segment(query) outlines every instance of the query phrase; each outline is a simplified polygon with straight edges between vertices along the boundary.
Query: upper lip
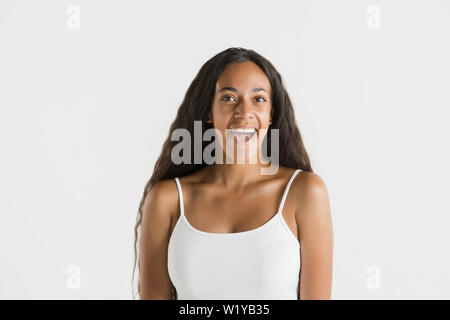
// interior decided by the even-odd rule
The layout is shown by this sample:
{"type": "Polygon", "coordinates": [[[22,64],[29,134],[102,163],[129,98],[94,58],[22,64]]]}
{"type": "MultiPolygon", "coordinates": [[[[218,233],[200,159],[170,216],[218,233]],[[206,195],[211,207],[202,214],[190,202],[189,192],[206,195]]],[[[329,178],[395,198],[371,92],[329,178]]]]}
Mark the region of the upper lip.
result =
{"type": "Polygon", "coordinates": [[[255,129],[256,131],[256,127],[255,126],[247,125],[233,125],[226,128],[229,129],[255,129]]]}

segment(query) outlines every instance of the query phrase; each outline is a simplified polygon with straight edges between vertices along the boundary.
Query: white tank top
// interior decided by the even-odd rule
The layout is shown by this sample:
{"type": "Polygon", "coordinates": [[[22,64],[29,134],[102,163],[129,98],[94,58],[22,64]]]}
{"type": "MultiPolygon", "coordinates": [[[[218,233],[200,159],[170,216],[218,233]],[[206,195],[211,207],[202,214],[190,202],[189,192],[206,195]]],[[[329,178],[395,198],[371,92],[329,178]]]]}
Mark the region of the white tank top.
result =
{"type": "Polygon", "coordinates": [[[179,194],[180,206],[180,216],[169,239],[168,252],[168,270],[171,281],[177,291],[179,300],[241,300],[245,299],[252,300],[264,299],[277,300],[298,300],[300,264],[300,243],[289,228],[282,215],[282,211],[291,183],[301,169],[296,169],[287,184],[277,213],[267,222],[261,226],[248,231],[232,233],[211,233],[202,231],[195,228],[190,224],[184,215],[183,195],[179,178],[175,178],[179,194]]]}

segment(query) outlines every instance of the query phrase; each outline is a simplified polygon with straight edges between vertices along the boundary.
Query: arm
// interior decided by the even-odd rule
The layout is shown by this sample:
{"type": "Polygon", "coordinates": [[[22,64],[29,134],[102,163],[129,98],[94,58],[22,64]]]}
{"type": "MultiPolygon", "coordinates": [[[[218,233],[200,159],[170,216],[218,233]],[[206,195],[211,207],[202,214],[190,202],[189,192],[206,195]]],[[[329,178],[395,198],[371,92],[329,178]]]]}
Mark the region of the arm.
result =
{"type": "Polygon", "coordinates": [[[299,300],[326,300],[331,299],[332,276],[333,262],[333,232],[331,215],[327,187],[320,177],[314,173],[305,172],[299,180],[299,184],[298,201],[296,211],[296,219],[301,246],[301,256],[300,289],[299,300]]]}
{"type": "Polygon", "coordinates": [[[140,252],[140,299],[143,300],[149,299],[166,300],[171,300],[171,283],[167,266],[167,256],[171,217],[171,213],[173,209],[173,198],[171,202],[171,188],[167,181],[160,181],[153,186],[148,193],[143,208],[141,229],[140,252]]]}

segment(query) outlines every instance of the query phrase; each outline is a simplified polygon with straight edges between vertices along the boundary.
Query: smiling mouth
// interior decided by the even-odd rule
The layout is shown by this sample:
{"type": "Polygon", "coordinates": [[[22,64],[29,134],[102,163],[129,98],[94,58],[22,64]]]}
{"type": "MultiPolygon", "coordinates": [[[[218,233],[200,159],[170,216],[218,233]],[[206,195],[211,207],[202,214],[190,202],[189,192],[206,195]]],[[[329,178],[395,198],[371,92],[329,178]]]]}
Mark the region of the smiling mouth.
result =
{"type": "Polygon", "coordinates": [[[256,133],[258,131],[254,128],[237,128],[235,129],[227,128],[227,136],[231,137],[232,138],[234,142],[241,143],[245,143],[251,140],[256,133]]]}

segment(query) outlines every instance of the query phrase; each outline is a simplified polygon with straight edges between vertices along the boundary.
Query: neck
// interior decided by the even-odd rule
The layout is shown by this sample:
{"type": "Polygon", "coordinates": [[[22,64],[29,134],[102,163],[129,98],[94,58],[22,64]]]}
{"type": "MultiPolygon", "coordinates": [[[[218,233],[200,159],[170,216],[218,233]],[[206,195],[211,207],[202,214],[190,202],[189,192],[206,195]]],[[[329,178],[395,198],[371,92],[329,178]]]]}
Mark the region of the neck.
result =
{"type": "Polygon", "coordinates": [[[243,189],[248,185],[262,180],[262,169],[270,167],[270,164],[266,165],[259,163],[256,164],[212,164],[210,167],[209,177],[213,180],[220,184],[224,184],[227,189],[232,190],[238,192],[243,189]]]}

